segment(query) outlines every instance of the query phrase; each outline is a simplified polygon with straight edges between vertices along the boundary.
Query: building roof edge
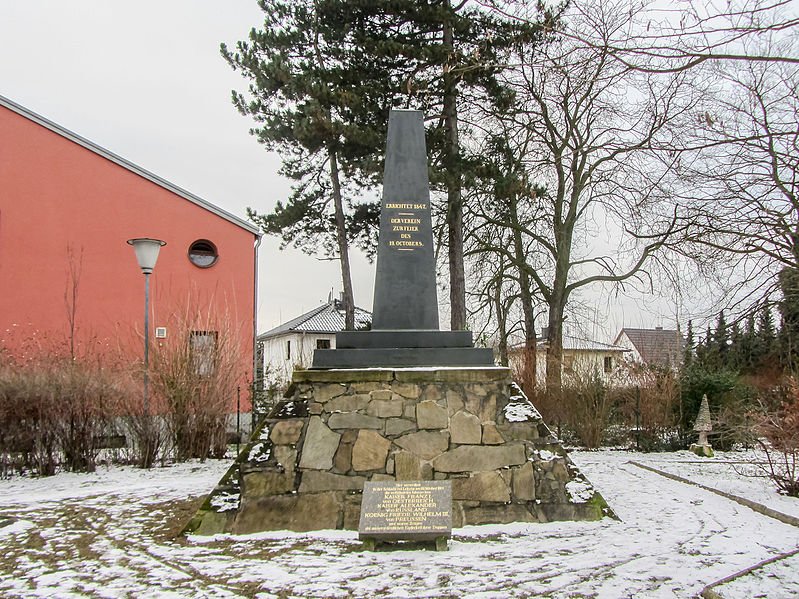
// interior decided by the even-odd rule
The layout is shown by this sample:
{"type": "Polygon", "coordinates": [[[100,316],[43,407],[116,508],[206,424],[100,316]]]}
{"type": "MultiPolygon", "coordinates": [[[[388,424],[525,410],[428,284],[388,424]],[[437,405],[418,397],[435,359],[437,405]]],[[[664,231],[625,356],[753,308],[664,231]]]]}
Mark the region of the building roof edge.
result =
{"type": "Polygon", "coordinates": [[[24,117],[114,163],[189,201],[246,230],[258,237],[262,235],[259,228],[239,217],[176,185],[81,136],[5,97],[0,94],[0,105],[24,117]]]}

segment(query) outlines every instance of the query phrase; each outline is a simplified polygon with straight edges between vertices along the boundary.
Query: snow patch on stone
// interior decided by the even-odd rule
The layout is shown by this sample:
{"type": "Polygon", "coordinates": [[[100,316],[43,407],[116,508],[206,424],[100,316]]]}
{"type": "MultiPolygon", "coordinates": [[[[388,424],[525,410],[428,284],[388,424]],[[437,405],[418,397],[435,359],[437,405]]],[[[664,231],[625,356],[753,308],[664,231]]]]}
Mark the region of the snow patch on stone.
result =
{"type": "Polygon", "coordinates": [[[593,486],[585,480],[572,480],[565,485],[566,490],[569,495],[570,502],[575,503],[585,503],[593,497],[595,493],[593,486]]]}
{"type": "Polygon", "coordinates": [[[213,496],[208,503],[218,512],[237,510],[239,506],[239,493],[232,493],[224,492],[213,496]]]}

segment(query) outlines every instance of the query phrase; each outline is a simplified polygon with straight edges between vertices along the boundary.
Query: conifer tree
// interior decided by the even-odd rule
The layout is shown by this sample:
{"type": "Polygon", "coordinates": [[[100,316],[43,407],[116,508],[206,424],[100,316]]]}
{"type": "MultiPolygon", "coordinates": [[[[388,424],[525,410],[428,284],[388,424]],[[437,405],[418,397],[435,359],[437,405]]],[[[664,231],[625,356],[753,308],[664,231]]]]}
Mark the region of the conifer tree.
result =
{"type": "Polygon", "coordinates": [[[444,0],[348,0],[328,0],[320,2],[320,11],[331,25],[340,27],[340,34],[351,38],[358,54],[352,60],[352,68],[365,71],[364,76],[390,72],[382,81],[395,95],[395,100],[405,106],[424,110],[428,119],[427,144],[431,160],[431,185],[446,193],[446,202],[441,211],[446,224],[450,290],[451,329],[458,330],[466,327],[463,213],[463,189],[470,181],[476,160],[467,153],[463,139],[463,118],[470,106],[479,105],[482,110],[508,111],[513,105],[513,93],[500,83],[498,78],[511,51],[529,43],[536,43],[552,25],[554,17],[546,12],[539,13],[540,22],[511,19],[481,3],[444,0]]]}
{"type": "Polygon", "coordinates": [[[690,319],[688,322],[683,355],[683,367],[687,368],[692,365],[694,358],[694,348],[695,344],[692,321],[690,319]]]}
{"type": "Polygon", "coordinates": [[[250,132],[268,149],[279,152],[283,161],[281,173],[294,180],[293,193],[285,204],[279,201],[271,214],[248,209],[248,216],[267,233],[282,236],[283,245],[292,244],[309,253],[321,252],[340,261],[347,329],[354,329],[354,305],[349,262],[349,245],[355,241],[369,248],[379,211],[375,204],[352,202],[361,187],[373,182],[375,150],[384,146],[387,110],[385,90],[368,86],[368,81],[381,78],[373,72],[367,76],[350,68],[348,61],[353,52],[350,41],[320,17],[319,3],[312,0],[258,0],[266,18],[261,29],[251,29],[248,41],[239,41],[233,51],[223,43],[220,50],[225,59],[250,82],[247,95],[233,91],[233,102],[242,114],[251,116],[257,124],[250,132]]]}
{"type": "Polygon", "coordinates": [[[723,309],[719,314],[716,325],[716,328],[713,335],[714,349],[716,356],[716,364],[718,368],[724,368],[729,366],[729,333],[723,309]]]}

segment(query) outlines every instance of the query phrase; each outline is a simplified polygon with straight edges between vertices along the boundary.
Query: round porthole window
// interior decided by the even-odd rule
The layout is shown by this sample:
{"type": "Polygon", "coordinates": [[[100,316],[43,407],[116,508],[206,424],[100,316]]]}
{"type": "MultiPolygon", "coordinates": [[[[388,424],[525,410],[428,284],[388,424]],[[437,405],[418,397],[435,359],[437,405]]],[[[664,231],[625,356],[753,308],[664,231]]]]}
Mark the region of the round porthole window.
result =
{"type": "Polygon", "coordinates": [[[189,248],[188,253],[189,260],[196,266],[202,268],[208,268],[214,265],[218,259],[218,252],[216,246],[208,240],[201,239],[192,243],[189,248]]]}

